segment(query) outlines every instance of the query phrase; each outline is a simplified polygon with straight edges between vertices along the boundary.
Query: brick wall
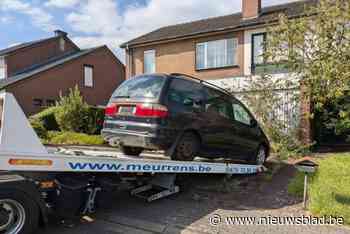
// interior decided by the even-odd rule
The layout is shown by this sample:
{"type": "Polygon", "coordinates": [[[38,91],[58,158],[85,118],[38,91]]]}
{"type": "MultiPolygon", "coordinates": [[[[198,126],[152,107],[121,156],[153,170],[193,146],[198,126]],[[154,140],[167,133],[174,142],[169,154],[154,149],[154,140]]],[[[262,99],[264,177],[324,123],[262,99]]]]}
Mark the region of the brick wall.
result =
{"type": "Polygon", "coordinates": [[[21,49],[10,54],[6,56],[7,70],[7,76],[10,77],[15,73],[36,64],[41,63],[46,61],[50,58],[58,56],[62,54],[71,52],[78,49],[71,41],[65,38],[65,51],[60,50],[59,43],[60,37],[54,37],[56,38],[49,39],[41,43],[21,49]]]}
{"type": "Polygon", "coordinates": [[[300,96],[300,123],[299,132],[300,136],[299,137],[303,144],[307,145],[311,144],[313,139],[312,132],[312,125],[310,113],[311,113],[311,105],[309,96],[307,94],[307,89],[304,84],[301,84],[300,91],[301,95],[300,96]]]}
{"type": "Polygon", "coordinates": [[[125,70],[124,65],[119,62],[106,47],[104,47],[89,54],[61,65],[9,86],[6,90],[14,94],[18,102],[21,106],[26,114],[30,115],[40,111],[43,107],[35,106],[33,104],[33,99],[42,99],[45,105],[46,100],[58,100],[59,93],[67,94],[69,89],[77,85],[81,91],[86,102],[91,105],[106,105],[112,93],[116,88],[125,78],[125,70]],[[83,68],[84,64],[93,66],[94,87],[92,88],[84,86],[84,73],[83,68]]]}
{"type": "Polygon", "coordinates": [[[218,79],[228,77],[243,75],[243,68],[244,64],[243,53],[244,45],[243,32],[237,32],[233,33],[228,33],[223,35],[192,39],[161,44],[150,46],[140,47],[134,48],[132,53],[133,59],[128,59],[131,54],[127,53],[127,57],[128,69],[132,69],[131,74],[136,75],[143,74],[144,70],[143,63],[144,51],[149,50],[156,50],[156,72],[161,73],[172,73],[172,72],[189,74],[204,79],[218,79]],[[223,68],[203,70],[197,71],[195,62],[196,44],[197,43],[228,38],[232,38],[234,37],[238,38],[238,45],[237,54],[238,66],[236,67],[223,68]]]}
{"type": "Polygon", "coordinates": [[[261,0],[242,0],[242,14],[243,18],[253,18],[258,17],[259,14],[261,9],[261,0]]]}

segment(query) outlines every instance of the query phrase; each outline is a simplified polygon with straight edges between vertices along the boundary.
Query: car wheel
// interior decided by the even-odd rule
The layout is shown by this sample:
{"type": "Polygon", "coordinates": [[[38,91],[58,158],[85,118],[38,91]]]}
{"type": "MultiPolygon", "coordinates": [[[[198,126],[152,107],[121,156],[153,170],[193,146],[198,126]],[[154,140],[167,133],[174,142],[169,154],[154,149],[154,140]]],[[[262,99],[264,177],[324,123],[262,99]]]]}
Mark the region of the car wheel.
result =
{"type": "Polygon", "coordinates": [[[193,161],[199,149],[199,140],[197,136],[194,134],[189,132],[183,134],[176,147],[174,155],[173,155],[172,159],[180,161],[193,161]]]}
{"type": "Polygon", "coordinates": [[[1,190],[0,195],[0,233],[11,233],[28,234],[32,233],[37,229],[39,222],[39,209],[36,204],[25,195],[17,191],[2,192],[1,190]]]}
{"type": "Polygon", "coordinates": [[[122,146],[121,147],[121,152],[122,150],[123,154],[133,156],[138,156],[142,153],[143,149],[143,148],[138,147],[122,146]]]}
{"type": "Polygon", "coordinates": [[[253,163],[257,165],[263,165],[265,163],[267,156],[266,152],[266,148],[262,145],[260,145],[257,151],[255,157],[254,155],[253,163]]]}

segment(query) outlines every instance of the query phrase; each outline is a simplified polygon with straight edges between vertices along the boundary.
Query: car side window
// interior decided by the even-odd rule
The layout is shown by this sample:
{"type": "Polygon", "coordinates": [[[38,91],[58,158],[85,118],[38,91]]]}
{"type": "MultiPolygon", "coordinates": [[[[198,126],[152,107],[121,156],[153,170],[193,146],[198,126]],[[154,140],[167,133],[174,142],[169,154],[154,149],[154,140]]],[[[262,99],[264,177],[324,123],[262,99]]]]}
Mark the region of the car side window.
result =
{"type": "Polygon", "coordinates": [[[232,104],[224,95],[219,92],[216,91],[208,88],[206,88],[206,96],[205,109],[208,114],[217,115],[226,118],[230,120],[234,120],[232,104]]]}
{"type": "Polygon", "coordinates": [[[198,108],[202,108],[203,104],[203,94],[202,85],[189,81],[186,80],[173,78],[170,84],[168,92],[168,101],[170,104],[179,106],[183,108],[191,108],[189,109],[198,108]]]}
{"type": "Polygon", "coordinates": [[[237,121],[244,124],[249,125],[251,124],[251,120],[252,118],[245,108],[240,103],[236,103],[234,102],[232,106],[233,106],[234,118],[237,121]]]}

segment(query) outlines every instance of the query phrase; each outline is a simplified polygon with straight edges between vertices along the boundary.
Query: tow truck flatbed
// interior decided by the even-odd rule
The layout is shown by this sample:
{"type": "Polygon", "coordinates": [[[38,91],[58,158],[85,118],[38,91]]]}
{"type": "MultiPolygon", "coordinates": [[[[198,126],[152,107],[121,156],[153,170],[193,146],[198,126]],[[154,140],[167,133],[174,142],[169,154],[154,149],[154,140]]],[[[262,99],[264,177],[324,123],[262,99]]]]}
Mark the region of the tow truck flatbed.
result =
{"type": "Polygon", "coordinates": [[[180,188],[175,184],[176,174],[254,174],[263,170],[263,166],[239,164],[226,160],[214,160],[210,161],[199,159],[190,162],[186,161],[174,161],[162,155],[147,153],[139,157],[124,155],[119,152],[104,153],[97,151],[79,151],[53,152],[43,146],[12,94],[3,92],[0,96],[1,101],[0,158],[0,180],[0,216],[6,214],[16,214],[11,216],[0,217],[0,220],[8,220],[8,222],[0,223],[0,233],[31,233],[34,229],[40,216],[46,222],[48,212],[63,207],[68,200],[62,198],[66,194],[73,194],[78,190],[80,194],[75,202],[83,204],[79,210],[79,214],[86,214],[94,211],[98,194],[107,190],[105,185],[108,180],[116,187],[125,175],[134,175],[147,174],[148,178],[142,178],[142,182],[133,187],[130,194],[152,201],[179,192],[180,188]],[[118,175],[118,181],[112,181],[118,175]],[[25,213],[31,211],[31,216],[25,213]],[[87,196],[79,196],[83,193],[87,196]],[[38,209],[37,213],[32,210],[38,209]]]}

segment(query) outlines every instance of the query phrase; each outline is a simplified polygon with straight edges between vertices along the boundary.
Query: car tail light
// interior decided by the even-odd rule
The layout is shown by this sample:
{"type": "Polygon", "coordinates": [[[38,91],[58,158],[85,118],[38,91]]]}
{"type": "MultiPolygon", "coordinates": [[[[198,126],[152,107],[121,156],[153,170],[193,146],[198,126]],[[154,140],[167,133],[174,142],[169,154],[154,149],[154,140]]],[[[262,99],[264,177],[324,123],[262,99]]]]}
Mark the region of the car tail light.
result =
{"type": "Polygon", "coordinates": [[[115,104],[112,104],[108,105],[105,109],[105,115],[108,116],[113,116],[117,114],[117,105],[115,104]]]}
{"type": "Polygon", "coordinates": [[[136,107],[135,116],[142,117],[156,117],[163,118],[168,116],[168,110],[165,106],[157,104],[137,104],[136,107]]]}

